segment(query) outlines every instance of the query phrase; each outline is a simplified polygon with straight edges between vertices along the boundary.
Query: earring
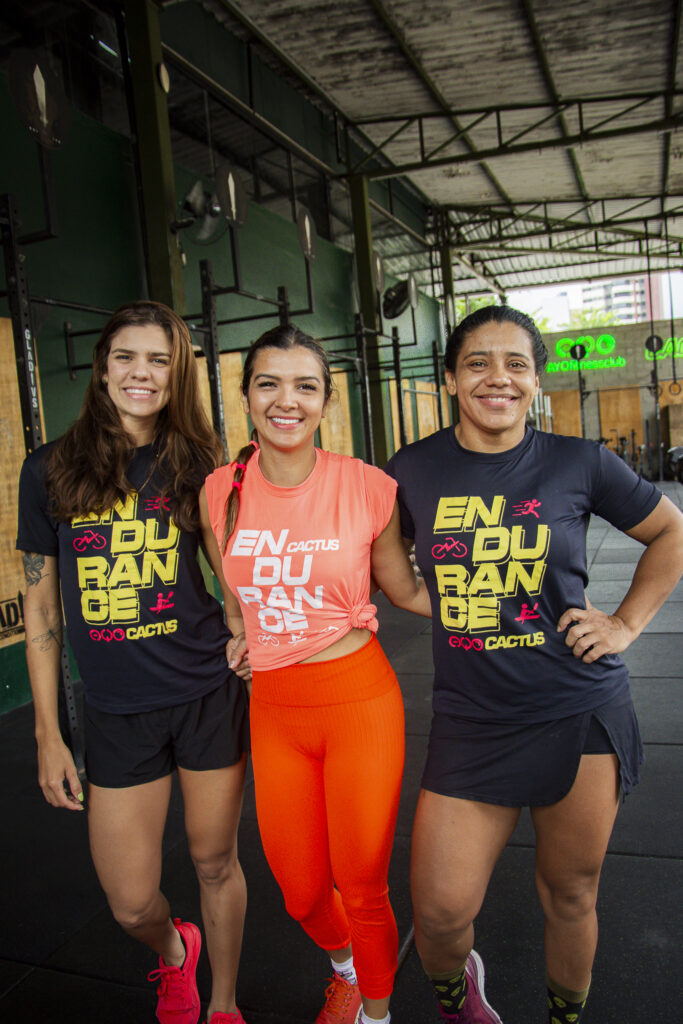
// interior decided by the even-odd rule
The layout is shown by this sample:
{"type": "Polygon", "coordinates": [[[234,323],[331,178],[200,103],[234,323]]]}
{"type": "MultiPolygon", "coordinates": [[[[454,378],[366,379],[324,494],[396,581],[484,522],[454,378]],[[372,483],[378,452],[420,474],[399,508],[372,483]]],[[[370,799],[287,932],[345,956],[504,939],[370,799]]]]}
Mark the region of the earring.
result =
{"type": "Polygon", "coordinates": [[[105,384],[105,386],[108,382],[108,376],[105,374],[104,374],[101,379],[102,384],[105,384]]]}

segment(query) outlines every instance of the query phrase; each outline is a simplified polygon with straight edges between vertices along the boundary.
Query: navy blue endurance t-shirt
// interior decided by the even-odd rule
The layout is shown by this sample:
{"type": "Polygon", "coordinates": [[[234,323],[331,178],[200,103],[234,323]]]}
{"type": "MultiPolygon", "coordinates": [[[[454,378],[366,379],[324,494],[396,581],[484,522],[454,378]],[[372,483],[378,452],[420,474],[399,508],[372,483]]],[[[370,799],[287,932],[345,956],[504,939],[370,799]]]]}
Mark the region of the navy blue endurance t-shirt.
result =
{"type": "Polygon", "coordinates": [[[230,636],[219,604],[207,591],[197,559],[198,534],[181,531],[168,516],[168,503],[155,479],[152,445],[137,448],[126,475],[135,489],[123,502],[101,515],[60,524],[51,516],[43,476],[45,459],[54,445],[42,445],[24,461],[20,477],[17,549],[58,557],[60,583],[69,639],[82,676],[87,701],[97,709],[112,713],[133,713],[178,705],[213,691],[232,674],[226,663],[225,645],[230,636]]]}
{"type": "Polygon", "coordinates": [[[619,655],[606,655],[589,665],[576,658],[555,626],[566,609],[586,607],[585,588],[588,581],[585,538],[591,512],[597,514],[624,531],[636,526],[655,508],[662,494],[651,484],[639,478],[618,457],[597,443],[527,429],[523,440],[513,449],[491,455],[462,449],[451,426],[396,452],[385,470],[397,480],[403,536],[415,540],[416,557],[430,593],[433,614],[434,710],[477,720],[548,721],[596,708],[629,692],[627,671],[619,655]]]}

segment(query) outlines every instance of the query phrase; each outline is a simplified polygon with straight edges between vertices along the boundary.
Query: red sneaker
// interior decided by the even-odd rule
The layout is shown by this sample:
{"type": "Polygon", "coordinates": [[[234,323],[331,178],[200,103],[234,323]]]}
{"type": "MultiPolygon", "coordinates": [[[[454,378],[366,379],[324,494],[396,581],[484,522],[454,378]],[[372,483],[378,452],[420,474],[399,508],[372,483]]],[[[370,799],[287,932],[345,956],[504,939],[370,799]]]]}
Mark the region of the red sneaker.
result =
{"type": "Polygon", "coordinates": [[[199,930],[194,924],[174,918],[173,923],[181,936],[186,950],[186,956],[182,967],[164,964],[163,958],[159,958],[159,968],[148,975],[148,981],[159,980],[156,1016],[160,1024],[197,1024],[200,1012],[200,1002],[196,982],[196,968],[201,946],[201,936],[199,930]]]}
{"type": "Polygon", "coordinates": [[[361,1006],[361,995],[357,984],[351,984],[335,972],[326,991],[326,1002],[315,1020],[315,1024],[354,1024],[361,1006]]]}

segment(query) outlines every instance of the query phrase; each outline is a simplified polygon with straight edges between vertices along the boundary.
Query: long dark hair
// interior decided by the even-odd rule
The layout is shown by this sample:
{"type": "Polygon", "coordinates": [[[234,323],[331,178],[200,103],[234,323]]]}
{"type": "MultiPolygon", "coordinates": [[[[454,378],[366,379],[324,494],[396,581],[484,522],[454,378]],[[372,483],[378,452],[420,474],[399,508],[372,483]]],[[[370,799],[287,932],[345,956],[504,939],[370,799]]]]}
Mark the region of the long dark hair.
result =
{"type": "Polygon", "coordinates": [[[155,325],[163,329],[171,345],[169,401],[159,414],[156,424],[154,443],[161,495],[169,497],[172,518],[182,530],[196,530],[199,522],[198,495],[205,477],[224,461],[222,447],[203,409],[199,397],[196,365],[191,336],[186,324],[173,310],[158,302],[138,301],[121,306],[106,324],[94,348],[92,374],[78,419],[56,443],[47,461],[46,481],[51,513],[60,521],[69,522],[74,518],[102,512],[132,492],[133,488],[126,475],[134,445],[124,428],[104,382],[111,343],[118,332],[126,327],[155,325]]]}
{"type": "MultiPolygon", "coordinates": [[[[242,395],[247,396],[257,355],[266,348],[285,350],[301,347],[313,352],[319,360],[323,375],[324,393],[325,403],[330,398],[332,391],[332,380],[330,366],[326,353],[319,343],[292,324],[278,326],[265,333],[253,343],[248,351],[244,364],[241,385],[242,395]]],[[[226,502],[224,529],[221,548],[224,554],[229,539],[235,527],[239,511],[240,491],[248,462],[258,447],[256,433],[254,430],[253,440],[240,450],[233,464],[235,468],[233,483],[226,502]]]]}
{"type": "Polygon", "coordinates": [[[444,359],[446,369],[455,372],[458,354],[468,335],[478,328],[491,322],[500,323],[508,322],[523,329],[529,335],[537,375],[542,372],[547,362],[548,354],[540,332],[533,319],[521,311],[505,305],[489,305],[476,310],[463,319],[452,331],[447,343],[444,359]]]}

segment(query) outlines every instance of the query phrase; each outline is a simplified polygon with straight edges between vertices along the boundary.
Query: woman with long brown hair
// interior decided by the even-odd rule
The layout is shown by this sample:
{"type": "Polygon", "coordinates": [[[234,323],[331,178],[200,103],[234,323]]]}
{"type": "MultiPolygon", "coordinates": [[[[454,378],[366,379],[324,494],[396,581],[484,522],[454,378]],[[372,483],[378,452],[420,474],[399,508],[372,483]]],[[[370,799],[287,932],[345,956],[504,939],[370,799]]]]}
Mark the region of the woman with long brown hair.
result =
{"type": "MultiPolygon", "coordinates": [[[[235,847],[248,745],[247,702],[244,684],[226,664],[226,645],[230,639],[218,602],[208,594],[198,562],[198,494],[205,476],[222,463],[222,448],[200,405],[192,340],[183,320],[162,304],[145,301],[122,306],[110,319],[95,346],[92,375],[78,419],[61,438],[36,450],[24,463],[20,483],[18,547],[23,553],[26,580],[25,617],[27,657],[35,710],[39,782],[48,804],[82,811],[84,796],[71,753],[60,735],[57,710],[63,603],[70,640],[84,683],[88,822],[92,859],[114,916],[126,932],[159,953],[157,1016],[161,1024],[196,1024],[201,1010],[195,975],[202,937],[196,925],[171,918],[168,902],[160,890],[162,839],[175,768],[183,794],[187,837],[200,886],[202,912],[213,982],[207,1017],[210,1024],[242,1024],[234,1000],[247,892],[235,847]]],[[[238,672],[248,678],[246,664],[238,672]]]]}

